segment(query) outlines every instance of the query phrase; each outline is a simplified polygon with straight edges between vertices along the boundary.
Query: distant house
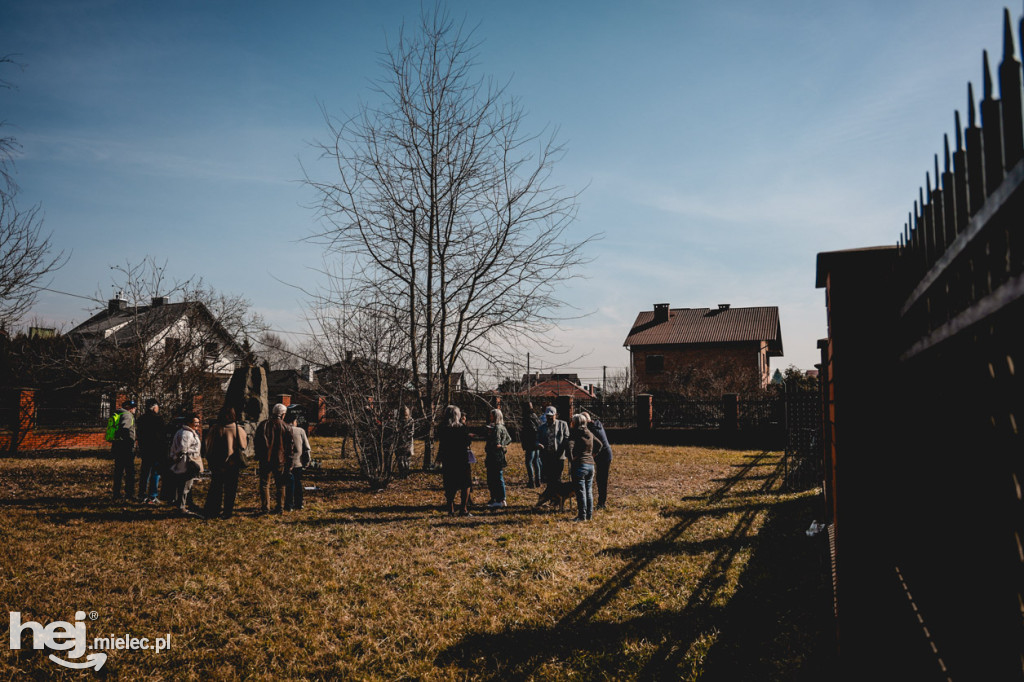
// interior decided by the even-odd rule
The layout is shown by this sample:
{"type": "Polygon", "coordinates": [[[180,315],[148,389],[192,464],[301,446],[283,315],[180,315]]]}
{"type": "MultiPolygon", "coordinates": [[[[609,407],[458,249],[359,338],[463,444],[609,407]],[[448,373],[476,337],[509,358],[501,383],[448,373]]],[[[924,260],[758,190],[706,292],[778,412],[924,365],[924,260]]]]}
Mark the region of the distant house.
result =
{"type": "Polygon", "coordinates": [[[323,390],[309,365],[304,365],[299,369],[270,370],[267,374],[268,395],[273,400],[282,395],[290,396],[290,404],[301,405],[305,408],[309,419],[314,420],[321,411],[323,390]]]}
{"type": "Polygon", "coordinates": [[[518,394],[524,396],[528,395],[532,398],[542,398],[549,397],[570,396],[577,399],[591,399],[595,398],[593,392],[567,379],[559,378],[540,382],[531,386],[528,391],[524,390],[518,394]]]}
{"type": "Polygon", "coordinates": [[[153,297],[149,305],[130,306],[126,300],[119,298],[110,299],[106,309],[94,315],[67,333],[85,357],[102,358],[106,353],[124,354],[133,353],[150,367],[157,367],[162,359],[173,358],[175,363],[188,362],[202,368],[206,374],[226,382],[240,363],[244,362],[247,354],[200,301],[169,303],[166,297],[153,297]]]}
{"type": "MultiPolygon", "coordinates": [[[[449,387],[451,392],[465,392],[469,390],[464,372],[452,372],[449,377],[449,387]]],[[[419,373],[419,379],[421,387],[426,387],[427,373],[419,373]]],[[[434,380],[436,382],[441,378],[435,374],[434,380]]]]}
{"type": "Polygon", "coordinates": [[[672,308],[664,303],[655,305],[653,310],[640,312],[623,344],[630,351],[633,383],[643,390],[689,393],[747,393],[765,389],[770,381],[770,358],[783,355],[781,331],[777,306],[734,308],[727,304],[719,305],[717,309],[703,308],[672,308]]]}
{"type": "Polygon", "coordinates": [[[577,385],[581,385],[579,377],[577,373],[535,373],[523,374],[521,382],[523,386],[527,386],[528,381],[530,385],[536,385],[540,383],[555,380],[566,380],[577,385]]]}

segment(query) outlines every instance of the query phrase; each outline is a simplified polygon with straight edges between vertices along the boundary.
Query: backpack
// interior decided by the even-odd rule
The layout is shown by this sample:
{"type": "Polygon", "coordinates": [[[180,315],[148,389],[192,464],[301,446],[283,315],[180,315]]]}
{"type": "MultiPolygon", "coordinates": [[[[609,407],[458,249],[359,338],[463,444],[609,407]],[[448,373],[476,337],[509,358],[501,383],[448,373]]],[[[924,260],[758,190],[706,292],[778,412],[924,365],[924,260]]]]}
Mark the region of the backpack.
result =
{"type": "Polygon", "coordinates": [[[116,435],[119,428],[121,414],[120,412],[116,412],[110,416],[107,423],[105,437],[105,441],[112,442],[116,440],[116,435]]]}

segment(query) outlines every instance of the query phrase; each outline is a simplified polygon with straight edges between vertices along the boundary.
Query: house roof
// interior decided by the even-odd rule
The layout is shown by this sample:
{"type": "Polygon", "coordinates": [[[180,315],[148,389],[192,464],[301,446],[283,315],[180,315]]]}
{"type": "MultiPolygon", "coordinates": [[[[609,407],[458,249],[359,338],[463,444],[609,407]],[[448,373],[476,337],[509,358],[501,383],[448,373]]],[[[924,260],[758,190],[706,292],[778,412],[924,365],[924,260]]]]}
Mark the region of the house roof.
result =
{"type": "Polygon", "coordinates": [[[285,393],[292,395],[297,395],[302,393],[313,394],[319,393],[321,389],[318,380],[310,381],[304,378],[300,370],[289,369],[271,370],[267,373],[267,383],[269,392],[274,395],[285,393]]]}
{"type": "Polygon", "coordinates": [[[524,385],[529,381],[534,382],[542,382],[557,379],[564,379],[578,385],[580,384],[579,376],[575,373],[535,373],[523,374],[521,381],[524,385]]]}
{"type": "Polygon", "coordinates": [[[204,318],[225,347],[240,355],[245,353],[213,316],[202,302],[190,301],[157,305],[128,307],[121,309],[106,309],[97,313],[68,332],[69,335],[104,338],[117,345],[124,345],[139,341],[148,341],[167,329],[187,313],[192,311],[204,318]]]}
{"type": "Polygon", "coordinates": [[[565,379],[553,379],[555,380],[544,381],[534,385],[527,391],[522,391],[519,395],[528,395],[532,397],[546,397],[569,396],[576,398],[585,399],[595,398],[595,396],[581,387],[565,379]]]}
{"type": "Polygon", "coordinates": [[[734,308],[687,308],[669,309],[667,321],[655,322],[654,310],[640,312],[623,344],[628,347],[659,345],[726,343],[735,342],[767,341],[769,356],[782,356],[783,350],[778,306],[734,308]]]}

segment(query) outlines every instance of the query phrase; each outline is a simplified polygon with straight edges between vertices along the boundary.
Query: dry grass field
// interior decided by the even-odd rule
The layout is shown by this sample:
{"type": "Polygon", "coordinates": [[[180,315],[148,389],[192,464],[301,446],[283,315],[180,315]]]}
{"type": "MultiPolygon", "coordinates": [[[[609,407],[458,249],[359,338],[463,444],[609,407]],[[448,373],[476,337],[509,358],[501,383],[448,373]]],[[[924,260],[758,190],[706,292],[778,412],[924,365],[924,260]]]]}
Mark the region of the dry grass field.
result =
{"type": "MultiPolygon", "coordinates": [[[[227,521],[178,517],[169,508],[109,501],[111,462],[92,453],[0,459],[0,603],[29,621],[72,621],[78,609],[97,616],[85,622],[89,636],[171,637],[170,651],[112,651],[99,672],[66,670],[48,660],[46,651],[2,648],[0,679],[134,679],[603,680],[817,680],[831,678],[830,599],[822,537],[808,538],[803,531],[820,515],[817,493],[780,493],[779,453],[636,445],[618,446],[612,468],[608,508],[587,524],[569,523],[574,513],[534,509],[536,491],[525,488],[520,450],[510,450],[508,508],[454,519],[442,512],[441,475],[418,472],[375,494],[359,481],[337,440],[313,439],[314,455],[324,463],[304,511],[255,517],[255,478],[251,469],[243,477],[236,517],[227,521]]],[[[483,466],[477,465],[476,502],[487,502],[483,466]]],[[[201,503],[208,484],[198,482],[196,500],[201,503]]]]}

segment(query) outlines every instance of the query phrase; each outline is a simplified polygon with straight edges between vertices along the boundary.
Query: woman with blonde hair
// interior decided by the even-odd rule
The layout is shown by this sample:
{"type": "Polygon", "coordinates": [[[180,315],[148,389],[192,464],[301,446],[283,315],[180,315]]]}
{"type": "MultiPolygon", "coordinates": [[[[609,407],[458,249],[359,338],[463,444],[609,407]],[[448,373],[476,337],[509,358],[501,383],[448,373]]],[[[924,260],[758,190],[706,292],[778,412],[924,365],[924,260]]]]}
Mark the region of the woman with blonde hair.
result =
{"type": "Polygon", "coordinates": [[[467,455],[471,445],[471,437],[467,427],[463,422],[461,411],[457,406],[449,405],[444,410],[442,422],[438,427],[437,434],[439,445],[439,458],[442,463],[443,483],[447,508],[450,516],[454,516],[456,512],[454,503],[456,492],[460,493],[460,507],[458,512],[459,516],[470,516],[468,509],[472,479],[471,465],[467,455]]]}
{"type": "Polygon", "coordinates": [[[593,503],[592,486],[595,469],[595,461],[593,455],[594,437],[587,427],[587,417],[583,414],[575,414],[572,419],[572,426],[570,432],[568,452],[570,463],[569,469],[572,481],[576,488],[577,514],[576,521],[590,521],[593,515],[593,503]]]}

